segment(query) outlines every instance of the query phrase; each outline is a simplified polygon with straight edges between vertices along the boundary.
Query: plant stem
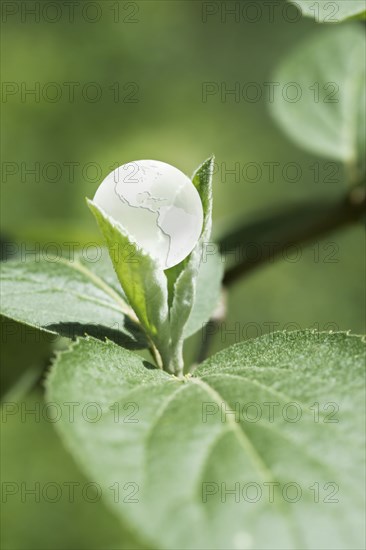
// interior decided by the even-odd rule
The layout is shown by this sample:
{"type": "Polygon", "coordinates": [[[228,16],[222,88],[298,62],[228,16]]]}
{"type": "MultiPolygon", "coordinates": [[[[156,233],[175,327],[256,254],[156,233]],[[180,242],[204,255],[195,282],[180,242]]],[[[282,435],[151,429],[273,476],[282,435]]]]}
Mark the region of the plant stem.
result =
{"type": "Polygon", "coordinates": [[[180,377],[183,375],[184,366],[183,353],[183,338],[176,343],[172,356],[171,356],[169,361],[168,372],[175,375],[175,376],[180,377]]]}
{"type": "Polygon", "coordinates": [[[156,365],[159,369],[163,369],[163,362],[160,354],[154,343],[153,344],[152,340],[147,336],[149,340],[149,350],[156,364],[156,365]]]}

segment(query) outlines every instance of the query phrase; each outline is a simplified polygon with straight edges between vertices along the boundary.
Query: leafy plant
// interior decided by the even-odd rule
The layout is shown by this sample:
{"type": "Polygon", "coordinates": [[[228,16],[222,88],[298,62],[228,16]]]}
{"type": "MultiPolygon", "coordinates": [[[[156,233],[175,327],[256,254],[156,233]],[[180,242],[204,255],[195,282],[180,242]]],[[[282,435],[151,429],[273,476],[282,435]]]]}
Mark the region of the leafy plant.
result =
{"type": "Polygon", "coordinates": [[[149,347],[158,366],[173,374],[181,375],[183,371],[183,343],[186,338],[197,332],[208,319],[219,301],[222,272],[222,264],[218,256],[204,254],[204,245],[209,239],[211,230],[212,194],[211,190],[213,158],[209,158],[194,174],[192,180],[200,195],[204,209],[204,225],[200,239],[191,254],[180,264],[164,272],[157,262],[133,242],[131,238],[92,202],[87,201],[105,237],[109,250],[103,249],[101,256],[97,261],[89,261],[77,256],[71,259],[59,258],[54,261],[7,262],[2,268],[2,314],[14,320],[22,322],[45,331],[71,337],[87,334],[102,338],[107,337],[127,347],[134,349],[149,347]],[[194,303],[196,294],[200,296],[196,308],[194,303]]]}
{"type": "Polygon", "coordinates": [[[150,347],[159,367],[173,374],[181,375],[183,371],[183,348],[184,328],[192,311],[199,268],[203,252],[203,246],[209,239],[211,231],[212,201],[212,184],[213,158],[209,158],[193,175],[192,180],[200,195],[204,210],[203,230],[197,245],[185,261],[165,273],[157,261],[135,243],[125,230],[119,226],[92,202],[88,201],[89,206],[99,224],[111,253],[111,257],[116,273],[129,302],[149,339],[150,347]],[[129,260],[132,249],[133,259],[129,260]]]}
{"type": "MultiPolygon", "coordinates": [[[[46,381],[46,398],[62,412],[56,426],[65,445],[88,478],[98,483],[109,510],[136,537],[136,547],[166,549],[363,548],[365,543],[360,528],[364,511],[363,444],[365,339],[345,332],[321,333],[311,330],[275,333],[230,347],[198,364],[184,364],[183,348],[185,340],[212,318],[221,296],[222,265],[219,255],[204,254],[211,235],[213,158],[207,159],[191,177],[203,204],[204,222],[200,238],[190,255],[178,265],[166,271],[93,201],[87,201],[107,244],[95,263],[79,257],[37,262],[8,261],[2,268],[2,315],[43,332],[72,338],[66,350],[57,353],[46,381]],[[70,421],[70,402],[87,412],[91,407],[96,415],[78,414],[70,421]],[[143,349],[151,350],[150,361],[143,354],[143,349]]],[[[340,225],[360,219],[364,213],[364,197],[357,193],[366,173],[361,154],[364,147],[365,84],[362,57],[364,37],[354,23],[325,31],[288,57],[277,72],[278,83],[296,82],[303,91],[315,82],[315,88],[299,103],[281,98],[272,105],[273,116],[296,143],[314,153],[345,163],[351,188],[340,225]],[[341,85],[336,101],[326,101],[334,91],[326,87],[331,82],[341,85]]],[[[296,226],[298,239],[307,242],[333,227],[333,212],[328,225],[321,224],[322,212],[317,214],[317,226],[309,224],[309,208],[300,213],[244,228],[220,240],[238,247],[246,234],[260,242],[275,225],[296,226]]],[[[360,14],[359,2],[339,3],[343,18],[360,14]]],[[[228,285],[248,268],[244,262],[227,271],[223,280],[228,285]]]]}

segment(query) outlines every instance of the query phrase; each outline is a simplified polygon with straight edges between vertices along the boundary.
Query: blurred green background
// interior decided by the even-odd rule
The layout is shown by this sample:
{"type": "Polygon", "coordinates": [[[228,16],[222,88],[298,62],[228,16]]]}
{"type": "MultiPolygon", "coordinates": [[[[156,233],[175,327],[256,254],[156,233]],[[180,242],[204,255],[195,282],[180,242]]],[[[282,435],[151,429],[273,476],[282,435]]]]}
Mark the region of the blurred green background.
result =
{"type": "MultiPolygon", "coordinates": [[[[17,13],[2,13],[2,192],[1,236],[17,243],[35,243],[100,242],[100,236],[83,197],[92,197],[101,180],[116,166],[132,160],[150,158],[168,162],[190,175],[200,162],[214,152],[218,166],[214,187],[214,235],[285,205],[297,204],[306,199],[333,199],[346,193],[340,165],[333,181],[326,181],[329,160],[306,154],[285,137],[270,118],[264,84],[271,81],[274,69],[287,53],[308,36],[322,32],[322,27],[311,20],[286,21],[295,11],[283,11],[283,2],[276,2],[273,22],[266,2],[259,1],[261,17],[249,16],[254,22],[228,15],[222,22],[222,2],[211,3],[217,12],[203,22],[201,1],[164,1],[112,2],[105,0],[82,12],[88,2],[75,2],[73,17],[62,2],[61,19],[50,22],[57,12],[51,6],[42,14],[45,2],[40,2],[40,18],[23,12],[22,4],[30,8],[35,2],[8,2],[17,13]],[[237,101],[231,95],[223,102],[219,93],[202,100],[202,85],[211,81],[228,88],[253,82],[263,87],[263,98],[257,102],[237,101]],[[263,175],[255,181],[223,174],[239,163],[240,169],[253,162],[260,165],[263,175]],[[302,176],[292,183],[281,174],[286,163],[298,163],[302,176]],[[269,180],[265,163],[280,163],[273,182],[269,180]],[[316,182],[311,166],[318,163],[320,179],[316,182]],[[102,93],[97,101],[85,100],[94,97],[96,89],[102,93]],[[39,88],[39,97],[23,92],[39,88]],[[69,97],[70,85],[75,87],[75,99],[69,97]],[[54,99],[55,90],[61,90],[61,97],[54,99]],[[26,171],[36,168],[36,176],[26,171]]],[[[302,247],[299,262],[279,260],[253,273],[229,290],[226,326],[237,334],[217,335],[211,348],[213,352],[242,339],[267,333],[271,323],[278,329],[316,327],[365,332],[364,304],[364,230],[357,226],[330,235],[316,246],[302,247]],[[325,262],[331,242],[336,248],[336,262],[325,262]]],[[[43,548],[115,548],[119,538],[116,524],[100,505],[88,508],[60,502],[53,505],[23,504],[15,498],[3,507],[3,549],[16,550],[43,548]]],[[[4,425],[3,479],[14,481],[76,479],[83,478],[62,447],[51,426],[41,422],[22,424],[15,416],[4,425]]],[[[49,345],[43,341],[38,346],[28,337],[18,347],[19,335],[3,339],[3,367],[5,386],[13,371],[47,361],[49,345]]],[[[189,343],[187,356],[192,358],[200,340],[200,334],[189,343]]],[[[132,537],[125,535],[125,548],[132,547],[132,537]]],[[[40,401],[40,390],[27,399],[40,401]]]]}

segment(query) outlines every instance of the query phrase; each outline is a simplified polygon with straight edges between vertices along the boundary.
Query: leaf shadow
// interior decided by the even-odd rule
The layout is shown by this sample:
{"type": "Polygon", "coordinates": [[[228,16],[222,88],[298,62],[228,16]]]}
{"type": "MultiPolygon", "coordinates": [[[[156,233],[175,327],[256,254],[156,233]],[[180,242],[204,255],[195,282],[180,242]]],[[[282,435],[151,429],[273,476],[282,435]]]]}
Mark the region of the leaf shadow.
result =
{"type": "Polygon", "coordinates": [[[136,350],[148,347],[146,338],[141,328],[135,323],[129,319],[125,318],[123,327],[124,331],[114,328],[102,325],[90,323],[89,324],[73,322],[62,322],[50,324],[44,328],[55,332],[61,336],[74,340],[78,337],[84,337],[87,335],[103,341],[107,338],[120,346],[130,350],[136,350]]]}

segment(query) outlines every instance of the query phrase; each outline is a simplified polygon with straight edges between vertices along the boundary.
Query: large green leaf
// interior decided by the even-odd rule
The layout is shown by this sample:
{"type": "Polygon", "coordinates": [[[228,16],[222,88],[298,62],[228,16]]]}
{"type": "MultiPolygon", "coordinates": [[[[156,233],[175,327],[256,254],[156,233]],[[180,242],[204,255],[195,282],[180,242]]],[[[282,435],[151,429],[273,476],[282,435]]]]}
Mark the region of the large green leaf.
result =
{"type": "Polygon", "coordinates": [[[89,338],[80,340],[67,351],[58,356],[48,379],[48,399],[59,404],[64,412],[66,402],[78,402],[81,409],[91,403],[99,413],[94,423],[77,414],[73,422],[68,422],[66,413],[56,425],[70,450],[90,478],[101,484],[106,501],[112,510],[154,546],[161,549],[295,549],[364,548],[362,525],[364,506],[363,432],[364,418],[364,375],[365,343],[361,338],[341,333],[331,334],[307,331],[275,334],[233,346],[202,364],[193,376],[179,379],[154,369],[127,350],[89,338]]]}
{"type": "Polygon", "coordinates": [[[357,18],[364,19],[366,14],[366,4],[365,0],[332,0],[331,2],[328,0],[318,0],[315,2],[312,0],[288,0],[298,6],[304,16],[315,18],[318,23],[338,23],[350,18],[357,18]]]}
{"type": "Polygon", "coordinates": [[[16,321],[48,332],[70,337],[87,333],[97,337],[108,337],[125,346],[133,348],[146,346],[146,340],[141,330],[131,318],[132,312],[117,287],[118,283],[105,250],[101,249],[100,261],[87,261],[79,254],[70,259],[59,258],[49,262],[42,258],[36,261],[9,261],[1,264],[1,314],[16,321]]]}
{"type": "Polygon", "coordinates": [[[291,52],[280,67],[274,77],[277,87],[271,109],[275,119],[287,134],[300,146],[318,155],[344,162],[353,170],[352,177],[360,177],[356,172],[363,162],[365,138],[365,36],[362,28],[354,24],[349,24],[341,27],[325,29],[291,52]]]}

